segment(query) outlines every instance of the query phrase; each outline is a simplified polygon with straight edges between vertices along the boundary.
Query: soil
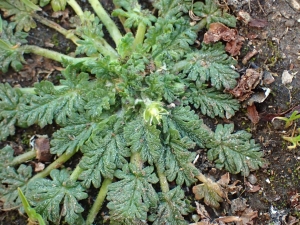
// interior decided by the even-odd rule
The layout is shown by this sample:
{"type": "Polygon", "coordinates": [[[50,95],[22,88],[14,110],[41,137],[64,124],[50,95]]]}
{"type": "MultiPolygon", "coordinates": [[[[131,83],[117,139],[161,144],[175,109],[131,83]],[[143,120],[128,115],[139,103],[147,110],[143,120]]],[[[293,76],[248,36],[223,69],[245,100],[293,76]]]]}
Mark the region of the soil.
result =
{"type": "MultiPolygon", "coordinates": [[[[252,133],[253,137],[259,143],[268,163],[265,167],[253,172],[249,177],[231,176],[231,183],[239,179],[241,187],[235,194],[229,196],[230,200],[241,198],[246,199],[247,208],[258,212],[257,217],[248,224],[300,224],[294,221],[300,220],[300,199],[297,194],[300,190],[300,155],[299,148],[288,150],[288,143],[283,140],[282,136],[289,136],[293,135],[298,124],[293,125],[285,130],[284,125],[279,119],[272,122],[272,114],[279,115],[300,105],[300,73],[296,73],[300,71],[300,17],[299,0],[244,0],[221,0],[222,7],[228,7],[233,14],[237,16],[242,11],[248,13],[252,18],[262,20],[262,24],[254,26],[240,21],[237,26],[238,34],[246,39],[239,55],[235,57],[238,61],[237,69],[243,72],[246,68],[255,67],[266,73],[270,74],[276,79],[272,84],[258,85],[254,92],[260,92],[264,86],[271,90],[271,94],[261,103],[255,103],[260,120],[255,124],[247,117],[247,108],[242,108],[230,121],[234,122],[236,131],[243,129],[252,133]],[[253,57],[244,65],[242,61],[243,57],[254,49],[258,50],[258,54],[253,57]],[[294,76],[291,83],[282,84],[282,75],[285,71],[294,76]]],[[[31,86],[37,81],[48,80],[57,83],[60,77],[60,65],[56,62],[31,55],[26,55],[28,65],[19,73],[10,70],[7,74],[0,73],[0,82],[7,82],[12,85],[31,86]]],[[[37,29],[30,31],[28,41],[44,47],[49,47],[65,53],[71,52],[74,46],[59,35],[39,23],[37,29]]],[[[27,144],[22,140],[24,136],[30,137],[34,133],[40,132],[38,126],[29,131],[18,130],[17,139],[10,138],[7,142],[0,143],[1,147],[6,143],[17,145],[21,150],[27,148],[27,144]]],[[[213,179],[217,180],[227,172],[215,170],[203,155],[196,165],[205,173],[209,174],[213,179]]],[[[0,212],[0,224],[26,224],[26,219],[15,212],[0,212]]],[[[212,217],[220,217],[223,213],[209,211],[212,217]]],[[[223,211],[231,206],[226,203],[222,204],[223,211]]],[[[62,20],[61,16],[53,20],[62,20]]],[[[69,18],[65,18],[65,27],[69,18]]],[[[106,6],[111,7],[105,4],[109,1],[103,1],[106,6]]],[[[220,121],[224,123],[229,121],[220,121]]],[[[51,130],[52,126],[47,128],[51,130]]]]}

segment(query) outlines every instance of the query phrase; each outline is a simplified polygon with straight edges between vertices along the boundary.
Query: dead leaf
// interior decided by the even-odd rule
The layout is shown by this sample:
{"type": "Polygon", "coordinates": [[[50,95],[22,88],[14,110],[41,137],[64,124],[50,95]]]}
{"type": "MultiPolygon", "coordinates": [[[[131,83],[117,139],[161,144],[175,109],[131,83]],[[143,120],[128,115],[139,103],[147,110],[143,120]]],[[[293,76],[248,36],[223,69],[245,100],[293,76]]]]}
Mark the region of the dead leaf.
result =
{"type": "Polygon", "coordinates": [[[253,124],[257,124],[258,123],[260,118],[259,117],[258,112],[257,112],[255,104],[251,104],[253,105],[248,105],[247,108],[247,116],[251,121],[253,124]]]}
{"type": "Polygon", "coordinates": [[[214,43],[220,40],[222,40],[228,42],[235,39],[237,35],[237,30],[228,28],[228,27],[221,23],[211,23],[208,30],[204,35],[204,40],[202,41],[206,44],[214,43]]]}
{"type": "Polygon", "coordinates": [[[251,183],[247,182],[245,182],[245,185],[250,189],[247,189],[247,192],[254,193],[260,190],[262,188],[258,185],[252,185],[251,183]]]}
{"type": "Polygon", "coordinates": [[[196,201],[195,200],[197,214],[200,216],[200,219],[208,219],[206,218],[210,219],[210,217],[204,206],[204,205],[201,204],[196,201]]]}
{"type": "Polygon", "coordinates": [[[295,218],[297,217],[290,216],[288,217],[288,221],[287,225],[294,225],[299,224],[299,219],[295,218]]]}
{"type": "Polygon", "coordinates": [[[223,217],[220,217],[216,219],[216,221],[225,222],[223,223],[237,222],[242,220],[240,217],[236,216],[227,216],[223,217]]]}
{"type": "Polygon", "coordinates": [[[240,219],[242,219],[235,224],[238,225],[253,225],[254,223],[254,221],[253,220],[258,217],[258,211],[254,211],[249,207],[244,210],[240,216],[240,219]]]}
{"type": "Polygon", "coordinates": [[[52,155],[50,152],[50,141],[47,135],[34,135],[30,140],[33,147],[36,152],[36,158],[37,158],[39,162],[48,162],[51,160],[52,156],[52,155]]]}
{"type": "Polygon", "coordinates": [[[249,98],[253,92],[252,89],[254,89],[258,84],[261,80],[262,76],[262,71],[257,70],[253,69],[247,69],[245,74],[242,76],[238,82],[237,86],[233,89],[228,91],[230,93],[236,97],[239,101],[243,101],[249,98]]]}
{"type": "Polygon", "coordinates": [[[258,50],[254,49],[253,50],[248,52],[244,57],[242,60],[242,62],[245,66],[247,63],[251,58],[259,53],[258,50]]]}
{"type": "Polygon", "coordinates": [[[265,27],[268,23],[267,20],[263,19],[255,19],[251,18],[248,24],[250,27],[261,28],[265,27]]]}
{"type": "Polygon", "coordinates": [[[222,174],[221,178],[216,182],[223,186],[227,186],[229,184],[230,180],[230,175],[228,172],[223,175],[222,174]]]}
{"type": "Polygon", "coordinates": [[[227,52],[232,56],[236,56],[239,55],[240,51],[240,50],[242,47],[243,43],[245,39],[241,36],[237,35],[237,37],[233,40],[229,42],[226,43],[225,50],[227,52]]]}

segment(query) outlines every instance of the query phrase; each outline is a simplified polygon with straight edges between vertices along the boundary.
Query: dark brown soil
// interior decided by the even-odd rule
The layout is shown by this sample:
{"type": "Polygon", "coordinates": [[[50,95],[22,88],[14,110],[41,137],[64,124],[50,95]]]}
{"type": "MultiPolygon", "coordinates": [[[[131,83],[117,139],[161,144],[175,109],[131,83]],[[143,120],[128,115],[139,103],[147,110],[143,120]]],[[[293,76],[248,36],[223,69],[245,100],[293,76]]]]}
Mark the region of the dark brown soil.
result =
{"type": "MultiPolygon", "coordinates": [[[[232,199],[239,197],[247,198],[247,205],[258,212],[258,217],[253,224],[288,224],[288,215],[300,220],[300,213],[295,204],[291,204],[290,198],[300,191],[300,146],[290,151],[286,146],[291,145],[282,139],[282,135],[292,135],[294,126],[288,129],[284,129],[284,124],[277,120],[273,123],[266,115],[279,113],[300,105],[300,72],[300,60],[298,59],[300,51],[300,10],[295,8],[292,0],[266,0],[230,1],[223,0],[223,3],[227,3],[232,13],[236,15],[242,10],[249,13],[252,18],[266,20],[267,24],[260,28],[249,26],[242,22],[238,23],[238,33],[246,39],[240,55],[236,58],[239,62],[238,68],[248,68],[251,62],[264,71],[270,72],[275,77],[275,82],[266,86],[271,89],[271,95],[262,103],[256,103],[256,107],[261,119],[254,125],[248,118],[246,109],[241,109],[232,120],[235,124],[235,130],[243,129],[252,133],[257,142],[261,144],[261,148],[269,164],[264,168],[252,173],[257,180],[254,185],[259,185],[260,189],[253,193],[248,192],[247,182],[251,178],[236,176],[231,176],[232,180],[241,180],[242,189],[236,195],[228,196],[232,199]],[[245,65],[241,63],[243,56],[254,48],[260,52],[245,65]],[[295,75],[291,83],[283,86],[281,78],[284,70],[295,75]],[[272,205],[277,214],[270,211],[272,205]]],[[[57,83],[60,77],[58,70],[52,68],[61,66],[58,63],[35,56],[29,55],[26,59],[28,63],[24,70],[18,73],[10,71],[6,74],[0,73],[0,82],[7,82],[12,85],[31,86],[37,81],[48,80],[57,83]]],[[[71,52],[74,46],[51,30],[38,23],[38,28],[30,32],[29,41],[44,47],[47,42],[54,44],[53,49],[63,52],[71,52]]],[[[0,212],[0,224],[26,224],[26,219],[12,212],[0,212]]],[[[210,163],[204,157],[200,157],[199,166],[204,172],[209,174],[217,181],[226,171],[216,171],[210,163]]],[[[22,135],[28,136],[38,131],[32,130],[25,134],[22,129],[18,130],[19,139],[8,139],[10,143],[20,144],[22,148],[28,148],[27,143],[22,142],[22,135]]],[[[229,207],[227,203],[223,207],[229,207]]],[[[5,143],[0,143],[1,147],[5,143]]]]}

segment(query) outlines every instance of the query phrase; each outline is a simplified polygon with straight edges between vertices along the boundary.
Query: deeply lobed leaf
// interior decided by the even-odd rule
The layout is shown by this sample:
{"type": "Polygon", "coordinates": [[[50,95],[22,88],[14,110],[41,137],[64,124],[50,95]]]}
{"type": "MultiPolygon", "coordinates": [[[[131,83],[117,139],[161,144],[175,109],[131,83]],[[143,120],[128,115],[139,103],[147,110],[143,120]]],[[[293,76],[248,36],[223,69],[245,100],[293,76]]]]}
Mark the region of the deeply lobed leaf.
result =
{"type": "Polygon", "coordinates": [[[42,215],[43,218],[51,221],[57,223],[60,219],[60,215],[64,217],[66,222],[70,224],[83,224],[84,222],[81,216],[81,214],[84,210],[78,201],[86,198],[89,196],[84,192],[84,188],[77,182],[70,180],[68,172],[65,170],[59,170],[51,170],[50,176],[53,180],[41,178],[30,182],[29,187],[28,199],[33,206],[35,206],[35,210],[42,215]]]}
{"type": "Polygon", "coordinates": [[[213,161],[214,160],[216,164],[216,167],[220,169],[223,168],[234,174],[241,172],[244,176],[248,176],[251,170],[256,170],[266,162],[262,158],[263,154],[260,150],[259,145],[255,143],[250,134],[245,131],[239,131],[232,134],[235,125],[231,124],[223,125],[219,124],[215,131],[214,137],[208,141],[207,146],[210,149],[207,154],[208,159],[213,161]]]}
{"type": "Polygon", "coordinates": [[[108,191],[107,199],[110,201],[107,206],[110,210],[110,218],[112,223],[119,224],[137,224],[137,221],[143,221],[147,220],[147,212],[152,208],[156,208],[158,201],[158,196],[152,185],[158,182],[158,178],[156,176],[153,172],[154,168],[152,167],[147,167],[143,169],[139,168],[133,164],[129,164],[124,166],[122,170],[117,170],[115,175],[120,181],[110,184],[108,188],[109,192],[108,191]]]}

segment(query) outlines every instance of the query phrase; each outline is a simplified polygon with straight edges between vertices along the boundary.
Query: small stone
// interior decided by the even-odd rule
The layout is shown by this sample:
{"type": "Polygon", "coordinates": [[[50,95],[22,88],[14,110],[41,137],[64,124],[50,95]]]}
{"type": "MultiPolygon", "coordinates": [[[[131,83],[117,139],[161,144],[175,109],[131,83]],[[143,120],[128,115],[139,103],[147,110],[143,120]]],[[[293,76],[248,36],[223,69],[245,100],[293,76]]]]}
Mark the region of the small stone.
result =
{"type": "Polygon", "coordinates": [[[293,27],[295,25],[295,21],[292,19],[290,19],[286,21],[285,24],[286,27],[293,27]]]}
{"type": "Polygon", "coordinates": [[[257,183],[257,179],[255,175],[251,174],[248,176],[248,181],[253,185],[257,183]]]}

